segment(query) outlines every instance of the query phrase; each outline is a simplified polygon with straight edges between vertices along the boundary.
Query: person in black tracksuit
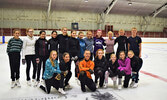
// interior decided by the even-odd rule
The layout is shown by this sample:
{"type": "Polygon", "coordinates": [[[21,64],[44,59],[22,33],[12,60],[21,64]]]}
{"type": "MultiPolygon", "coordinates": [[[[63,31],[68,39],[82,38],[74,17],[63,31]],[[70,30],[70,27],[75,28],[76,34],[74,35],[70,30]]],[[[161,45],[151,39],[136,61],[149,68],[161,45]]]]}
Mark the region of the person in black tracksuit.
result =
{"type": "Polygon", "coordinates": [[[132,75],[132,83],[129,85],[132,87],[137,87],[138,86],[139,74],[139,70],[141,69],[143,62],[143,60],[137,56],[136,56],[132,50],[131,50],[129,51],[128,52],[128,57],[129,57],[131,61],[132,75]]]}
{"type": "Polygon", "coordinates": [[[100,79],[99,86],[102,87],[104,82],[106,67],[107,67],[106,64],[107,66],[107,61],[103,54],[104,54],[103,50],[102,49],[98,49],[96,52],[96,56],[94,61],[95,65],[94,69],[95,81],[97,89],[98,87],[97,81],[99,77],[100,79]],[[102,55],[102,57],[99,56],[102,55]]]}
{"type": "Polygon", "coordinates": [[[64,58],[62,56],[64,52],[68,52],[67,49],[67,45],[69,38],[68,34],[67,33],[67,28],[63,27],[61,31],[62,31],[62,34],[60,34],[57,36],[59,47],[59,60],[62,60],[64,58]]]}
{"type": "Polygon", "coordinates": [[[70,61],[70,57],[69,53],[65,52],[63,55],[63,60],[61,60],[59,64],[61,72],[61,77],[62,79],[60,84],[60,88],[66,88],[64,87],[69,86],[69,81],[72,75],[72,73],[69,68],[70,68],[70,66],[68,62],[70,61]]]}
{"type": "MultiPolygon", "coordinates": [[[[52,31],[51,36],[52,36],[50,40],[49,38],[48,44],[48,48],[49,52],[49,55],[51,51],[54,50],[58,52],[58,44],[57,31],[52,31]]],[[[58,60],[58,56],[56,59],[58,60]]]]}
{"type": "Polygon", "coordinates": [[[37,81],[39,84],[40,78],[41,65],[43,65],[43,72],[44,74],[45,67],[45,63],[49,56],[48,45],[48,41],[44,38],[46,38],[46,32],[44,31],[40,31],[40,38],[36,41],[35,46],[36,61],[38,65],[37,70],[37,81]]]}
{"type": "Polygon", "coordinates": [[[71,37],[70,37],[67,45],[68,51],[70,55],[71,60],[70,61],[71,64],[72,60],[75,62],[75,77],[77,77],[78,70],[78,66],[77,68],[78,64],[77,64],[79,53],[80,55],[80,46],[79,41],[76,37],[76,31],[72,31],[71,33],[71,37]]]}
{"type": "Polygon", "coordinates": [[[119,33],[120,36],[116,38],[115,42],[114,43],[114,44],[118,43],[118,46],[116,54],[117,58],[118,59],[119,59],[119,55],[120,51],[125,51],[125,54],[127,54],[128,46],[128,41],[126,36],[124,36],[124,31],[125,30],[121,29],[120,28],[119,33]]]}

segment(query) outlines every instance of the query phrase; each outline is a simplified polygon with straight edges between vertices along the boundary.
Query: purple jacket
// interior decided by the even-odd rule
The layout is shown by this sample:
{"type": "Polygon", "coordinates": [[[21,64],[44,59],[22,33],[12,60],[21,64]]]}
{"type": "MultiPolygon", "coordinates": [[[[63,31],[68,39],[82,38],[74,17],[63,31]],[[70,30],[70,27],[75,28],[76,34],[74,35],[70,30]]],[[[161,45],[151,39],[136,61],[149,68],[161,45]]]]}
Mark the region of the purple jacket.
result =
{"type": "Polygon", "coordinates": [[[94,37],[94,54],[96,54],[96,51],[99,49],[103,49],[103,46],[107,45],[103,42],[106,41],[101,37],[102,38],[98,38],[94,37]]]}
{"type": "Polygon", "coordinates": [[[125,58],[125,60],[124,61],[120,59],[118,60],[119,66],[118,68],[121,72],[122,70],[127,74],[125,75],[130,75],[131,73],[131,63],[129,58],[125,58]]]}

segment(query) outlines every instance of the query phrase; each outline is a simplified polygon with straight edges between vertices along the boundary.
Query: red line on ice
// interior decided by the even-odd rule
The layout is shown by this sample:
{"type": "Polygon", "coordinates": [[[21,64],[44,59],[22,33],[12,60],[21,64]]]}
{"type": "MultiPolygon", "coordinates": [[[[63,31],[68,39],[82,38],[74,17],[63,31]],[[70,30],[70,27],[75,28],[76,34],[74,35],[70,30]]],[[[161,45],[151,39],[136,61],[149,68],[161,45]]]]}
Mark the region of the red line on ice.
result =
{"type": "Polygon", "coordinates": [[[167,79],[154,74],[144,71],[139,71],[142,73],[146,75],[148,75],[152,77],[156,78],[165,82],[167,82],[167,79]]]}

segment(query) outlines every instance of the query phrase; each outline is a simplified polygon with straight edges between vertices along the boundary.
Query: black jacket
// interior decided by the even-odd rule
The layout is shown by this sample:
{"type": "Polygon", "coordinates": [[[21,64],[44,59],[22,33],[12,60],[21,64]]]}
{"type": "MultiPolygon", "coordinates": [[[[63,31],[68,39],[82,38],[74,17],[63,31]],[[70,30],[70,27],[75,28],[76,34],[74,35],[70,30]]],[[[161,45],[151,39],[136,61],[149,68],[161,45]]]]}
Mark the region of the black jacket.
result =
{"type": "Polygon", "coordinates": [[[40,38],[36,41],[35,46],[35,53],[37,58],[40,56],[47,56],[45,57],[49,56],[48,45],[48,41],[46,39],[42,39],[40,38]]]}
{"type": "Polygon", "coordinates": [[[117,70],[119,66],[117,59],[113,64],[111,60],[109,60],[107,65],[107,69],[110,73],[111,70],[115,77],[118,73],[117,72],[117,70]]]}
{"type": "Polygon", "coordinates": [[[49,39],[48,43],[48,47],[50,53],[53,49],[54,50],[58,51],[58,39],[56,38],[51,38],[52,39],[49,39]]]}
{"type": "Polygon", "coordinates": [[[132,71],[136,72],[140,72],[139,71],[142,66],[142,62],[143,63],[142,59],[136,56],[132,56],[134,57],[130,58],[131,62],[131,65],[132,71]]]}
{"type": "Polygon", "coordinates": [[[71,38],[73,37],[69,38],[69,40],[67,44],[67,49],[70,54],[71,57],[79,56],[80,52],[80,47],[79,40],[75,38],[71,38]]]}
{"type": "Polygon", "coordinates": [[[96,57],[94,61],[95,65],[94,70],[95,72],[100,69],[101,70],[104,72],[107,70],[107,61],[105,57],[103,55],[102,59],[98,59],[98,56],[97,59],[96,57]]]}
{"type": "Polygon", "coordinates": [[[128,41],[126,36],[119,36],[119,38],[118,36],[114,42],[114,44],[118,43],[118,45],[117,52],[120,53],[118,52],[123,51],[127,52],[128,50],[128,41]]]}
{"type": "Polygon", "coordinates": [[[67,50],[67,44],[69,39],[68,35],[64,36],[63,34],[60,34],[56,37],[58,38],[59,48],[59,53],[69,52],[67,50]]]}
{"type": "Polygon", "coordinates": [[[70,71],[71,70],[70,66],[71,67],[69,62],[67,63],[64,62],[64,60],[61,60],[59,64],[60,70],[63,71],[68,71],[66,70],[70,71]]]}

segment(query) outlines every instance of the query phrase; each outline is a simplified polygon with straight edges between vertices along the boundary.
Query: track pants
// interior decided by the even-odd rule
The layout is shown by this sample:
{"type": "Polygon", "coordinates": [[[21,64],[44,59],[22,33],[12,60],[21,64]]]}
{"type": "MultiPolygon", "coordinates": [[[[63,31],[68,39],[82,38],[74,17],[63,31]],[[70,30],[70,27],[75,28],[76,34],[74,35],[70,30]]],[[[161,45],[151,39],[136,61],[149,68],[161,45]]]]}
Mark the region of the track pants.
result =
{"type": "Polygon", "coordinates": [[[13,52],[8,54],[9,58],[10,68],[11,73],[11,77],[12,81],[14,81],[20,78],[20,52],[13,52]]]}
{"type": "Polygon", "coordinates": [[[36,59],[35,55],[27,55],[25,56],[26,64],[27,64],[26,71],[27,81],[31,80],[30,79],[30,73],[31,61],[33,65],[33,72],[32,79],[35,79],[36,77],[37,66],[36,65],[36,59]]]}

